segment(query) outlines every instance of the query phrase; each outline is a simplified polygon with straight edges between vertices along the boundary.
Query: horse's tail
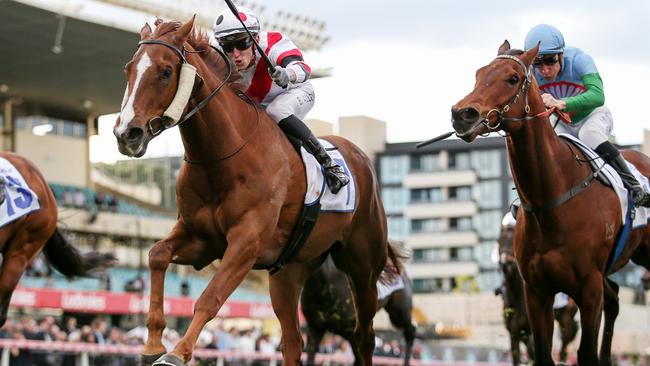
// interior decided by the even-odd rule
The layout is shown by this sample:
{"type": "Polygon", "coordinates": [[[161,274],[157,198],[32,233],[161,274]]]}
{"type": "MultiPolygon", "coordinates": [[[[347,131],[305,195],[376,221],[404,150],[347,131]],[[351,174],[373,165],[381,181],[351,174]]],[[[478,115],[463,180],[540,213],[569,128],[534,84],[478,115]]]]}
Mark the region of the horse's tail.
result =
{"type": "Polygon", "coordinates": [[[388,256],[389,260],[386,265],[380,276],[379,281],[383,283],[391,283],[393,279],[400,276],[404,270],[404,262],[410,258],[410,254],[407,248],[403,244],[402,242],[392,240],[388,240],[388,256]]]}
{"type": "Polygon", "coordinates": [[[46,257],[52,266],[68,278],[81,276],[86,277],[94,275],[94,270],[101,270],[113,265],[117,261],[113,254],[109,253],[90,252],[85,254],[81,254],[78,249],[71,245],[58,228],[57,228],[46,244],[43,251],[46,257]]]}

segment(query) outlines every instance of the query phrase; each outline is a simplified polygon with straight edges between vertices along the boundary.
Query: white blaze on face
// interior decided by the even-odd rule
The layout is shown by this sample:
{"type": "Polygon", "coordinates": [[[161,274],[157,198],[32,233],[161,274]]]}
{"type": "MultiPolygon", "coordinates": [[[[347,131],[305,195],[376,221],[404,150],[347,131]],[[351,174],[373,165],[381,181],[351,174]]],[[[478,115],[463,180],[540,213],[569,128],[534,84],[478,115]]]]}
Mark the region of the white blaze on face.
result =
{"type": "Polygon", "coordinates": [[[122,108],[119,116],[120,120],[120,123],[116,130],[117,134],[120,135],[125,131],[127,126],[135,116],[134,108],[133,106],[135,97],[137,93],[142,77],[146,71],[152,64],[151,60],[147,53],[145,52],[140,59],[136,67],[136,78],[130,95],[128,95],[128,82],[127,86],[122,104],[122,108]]]}

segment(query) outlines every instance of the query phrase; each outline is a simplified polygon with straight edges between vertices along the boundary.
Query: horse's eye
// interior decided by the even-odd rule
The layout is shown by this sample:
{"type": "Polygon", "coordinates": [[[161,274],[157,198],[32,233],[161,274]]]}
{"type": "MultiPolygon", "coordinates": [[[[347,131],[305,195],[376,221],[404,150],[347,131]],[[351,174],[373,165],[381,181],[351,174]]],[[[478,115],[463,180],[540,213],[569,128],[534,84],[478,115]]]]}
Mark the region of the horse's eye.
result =
{"type": "Polygon", "coordinates": [[[513,75],[508,79],[508,83],[511,83],[509,84],[514,85],[518,83],[519,81],[519,76],[517,75],[513,75]]]}
{"type": "Polygon", "coordinates": [[[161,79],[168,79],[172,74],[172,69],[170,67],[166,67],[163,71],[161,75],[161,79]]]}

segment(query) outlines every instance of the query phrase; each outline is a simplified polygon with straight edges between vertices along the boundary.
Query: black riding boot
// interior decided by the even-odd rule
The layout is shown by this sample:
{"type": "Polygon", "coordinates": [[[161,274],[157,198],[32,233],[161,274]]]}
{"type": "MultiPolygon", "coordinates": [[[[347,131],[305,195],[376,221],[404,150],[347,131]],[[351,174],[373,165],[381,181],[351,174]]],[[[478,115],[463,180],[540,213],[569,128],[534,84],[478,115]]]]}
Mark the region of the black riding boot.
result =
{"type": "Polygon", "coordinates": [[[304,148],[315,157],[318,162],[324,169],[326,181],[332,193],[336,194],[341,188],[349,183],[349,178],[340,166],[334,162],[311,131],[301,120],[294,115],[290,115],[279,122],[279,127],[288,135],[301,141],[304,148]]]}
{"type": "Polygon", "coordinates": [[[637,207],[650,207],[650,194],[644,191],[638,180],[635,177],[630,171],[625,161],[616,147],[606,141],[599,145],[595,150],[600,156],[618,172],[626,188],[630,191],[633,203],[637,207]]]}

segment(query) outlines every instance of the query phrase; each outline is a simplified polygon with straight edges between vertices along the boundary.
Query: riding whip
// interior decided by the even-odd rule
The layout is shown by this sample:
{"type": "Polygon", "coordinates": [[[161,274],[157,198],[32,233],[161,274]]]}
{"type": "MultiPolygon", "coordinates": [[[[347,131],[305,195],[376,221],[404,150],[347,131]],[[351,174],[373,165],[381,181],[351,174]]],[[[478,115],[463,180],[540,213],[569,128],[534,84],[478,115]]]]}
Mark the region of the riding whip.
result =
{"type": "Polygon", "coordinates": [[[455,133],[455,132],[451,131],[453,132],[448,132],[439,136],[416,144],[416,148],[420,148],[433,143],[443,140],[449,137],[455,133]]]}
{"type": "Polygon", "coordinates": [[[267,65],[267,69],[271,75],[275,70],[271,61],[258,43],[255,38],[246,26],[241,18],[240,19],[239,13],[236,7],[232,2],[232,0],[224,0],[226,4],[243,27],[245,31],[246,31],[253,41],[256,47],[262,58],[267,65]]]}

